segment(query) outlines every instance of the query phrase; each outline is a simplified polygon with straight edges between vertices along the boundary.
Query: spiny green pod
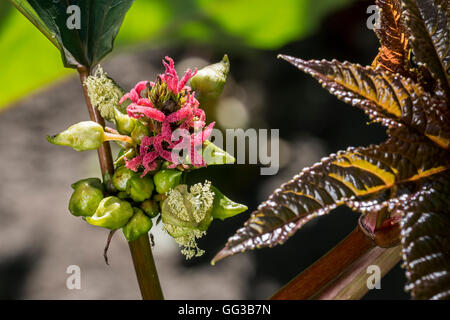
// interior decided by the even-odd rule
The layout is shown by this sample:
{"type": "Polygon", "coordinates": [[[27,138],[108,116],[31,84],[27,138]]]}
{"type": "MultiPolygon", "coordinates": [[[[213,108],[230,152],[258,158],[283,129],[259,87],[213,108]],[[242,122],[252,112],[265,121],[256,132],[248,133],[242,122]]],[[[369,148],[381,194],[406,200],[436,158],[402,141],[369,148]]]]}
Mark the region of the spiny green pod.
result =
{"type": "Polygon", "coordinates": [[[104,197],[104,188],[102,183],[100,179],[96,178],[90,178],[81,180],[73,184],[72,187],[74,190],[69,202],[69,211],[75,216],[83,216],[85,217],[92,216],[95,212],[100,203],[104,197]]]}
{"type": "Polygon", "coordinates": [[[198,101],[204,100],[208,101],[217,99],[221,94],[223,90],[230,68],[229,60],[227,55],[225,55],[222,60],[218,63],[210,65],[201,69],[197,73],[190,81],[190,85],[197,94],[200,100],[198,101]]]}
{"type": "Polygon", "coordinates": [[[147,136],[149,136],[149,131],[147,127],[142,123],[140,121],[136,121],[135,124],[135,126],[131,133],[131,138],[138,144],[140,144],[143,138],[147,136]]]}
{"type": "Polygon", "coordinates": [[[170,190],[174,188],[181,183],[182,175],[184,173],[178,170],[173,170],[167,169],[165,170],[161,170],[156,173],[153,178],[154,183],[156,188],[156,191],[160,194],[164,194],[168,192],[170,190]]]}
{"type": "Polygon", "coordinates": [[[211,189],[214,193],[214,200],[212,214],[212,218],[224,220],[228,218],[232,217],[247,210],[247,206],[237,203],[231,200],[221,193],[218,189],[211,185],[211,189]]]}
{"type": "Polygon", "coordinates": [[[115,188],[119,191],[126,191],[127,184],[130,179],[134,176],[138,174],[131,170],[130,170],[123,166],[118,168],[117,168],[112,178],[112,182],[115,188]]]}
{"type": "Polygon", "coordinates": [[[99,124],[95,122],[91,121],[84,121],[71,126],[66,130],[54,136],[47,136],[47,139],[50,143],[63,146],[69,146],[78,151],[82,151],[98,149],[104,141],[104,132],[103,127],[99,124]]]}
{"type": "Polygon", "coordinates": [[[131,242],[137,239],[141,236],[148,233],[151,228],[152,228],[153,224],[151,219],[146,215],[144,213],[141,209],[137,208],[133,208],[134,212],[133,216],[131,218],[127,223],[122,229],[124,235],[127,240],[131,242]]]}
{"type": "Polygon", "coordinates": [[[137,120],[128,116],[120,111],[116,108],[114,108],[114,118],[116,126],[117,131],[121,134],[126,135],[131,135],[132,132],[136,125],[137,120]]]}
{"type": "Polygon", "coordinates": [[[168,196],[163,202],[161,208],[161,217],[164,224],[164,229],[176,240],[178,244],[184,247],[181,252],[185,255],[187,259],[197,256],[201,256],[205,252],[197,247],[196,240],[202,237],[205,233],[213,219],[211,214],[213,207],[214,194],[211,190],[211,183],[207,181],[203,184],[199,183],[191,187],[189,192],[186,185],[180,185],[169,191],[168,196]]]}
{"type": "Polygon", "coordinates": [[[218,165],[231,164],[235,163],[236,159],[228,153],[222,149],[218,147],[212,142],[208,140],[204,141],[203,146],[202,155],[207,165],[218,165]]]}
{"type": "Polygon", "coordinates": [[[157,202],[153,200],[148,199],[141,203],[140,208],[151,218],[152,218],[156,217],[159,213],[159,206],[157,202]]]}
{"type": "Polygon", "coordinates": [[[126,187],[126,191],[135,202],[141,202],[150,198],[152,194],[154,189],[154,185],[152,179],[147,176],[141,178],[139,175],[133,175],[128,181],[126,187]]]}
{"type": "Polygon", "coordinates": [[[114,196],[109,196],[111,197],[104,198],[100,203],[94,215],[86,218],[86,221],[92,225],[107,228],[111,230],[115,230],[121,228],[126,224],[133,214],[133,209],[131,204],[114,196]]]}

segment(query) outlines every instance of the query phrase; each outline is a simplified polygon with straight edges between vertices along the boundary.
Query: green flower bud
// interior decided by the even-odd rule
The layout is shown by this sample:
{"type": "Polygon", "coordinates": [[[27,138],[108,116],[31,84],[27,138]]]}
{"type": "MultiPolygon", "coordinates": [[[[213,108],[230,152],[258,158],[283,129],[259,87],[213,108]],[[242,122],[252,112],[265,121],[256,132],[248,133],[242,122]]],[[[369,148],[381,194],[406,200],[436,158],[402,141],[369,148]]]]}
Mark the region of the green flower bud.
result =
{"type": "Polygon", "coordinates": [[[230,68],[229,60],[227,55],[225,55],[220,63],[213,64],[208,66],[198,71],[196,75],[190,80],[190,84],[193,90],[196,91],[199,101],[204,100],[208,101],[217,99],[221,94],[223,90],[230,68]]]}
{"type": "Polygon", "coordinates": [[[103,199],[100,203],[95,213],[92,217],[87,217],[86,220],[90,224],[114,230],[118,229],[122,227],[126,224],[133,214],[133,209],[131,204],[116,197],[112,196],[103,199]]]}
{"type": "Polygon", "coordinates": [[[151,218],[152,218],[156,217],[159,213],[160,212],[158,203],[156,201],[152,200],[147,200],[143,202],[142,202],[140,208],[151,218]]]}
{"type": "Polygon", "coordinates": [[[126,187],[126,191],[135,202],[141,202],[145,200],[150,198],[154,189],[154,185],[152,180],[150,177],[146,176],[142,178],[138,175],[133,175],[128,181],[126,187]]]}
{"type": "Polygon", "coordinates": [[[69,146],[78,151],[92,150],[97,149],[101,146],[104,141],[104,132],[103,127],[95,122],[91,121],[84,121],[71,126],[66,130],[54,136],[47,136],[48,141],[53,144],[65,146],[69,146]]]}
{"type": "Polygon", "coordinates": [[[116,126],[117,131],[121,134],[126,135],[130,135],[135,127],[136,125],[137,120],[128,116],[120,111],[116,108],[114,108],[114,118],[116,126]]]}
{"type": "Polygon", "coordinates": [[[72,187],[75,190],[72,195],[69,202],[69,211],[75,216],[83,216],[85,217],[92,216],[95,212],[100,203],[104,197],[103,193],[104,189],[100,179],[96,178],[90,178],[81,180],[73,184],[72,187]]]}
{"type": "Polygon", "coordinates": [[[161,170],[156,173],[153,178],[156,187],[156,191],[160,194],[164,194],[170,190],[174,188],[181,183],[182,176],[183,172],[176,170],[172,170],[168,169],[166,170],[161,170]]]}
{"type": "Polygon", "coordinates": [[[228,153],[215,145],[215,144],[208,140],[206,140],[203,144],[203,157],[207,165],[216,165],[231,164],[235,163],[236,159],[228,153]]]}
{"type": "Polygon", "coordinates": [[[145,136],[149,136],[149,131],[147,127],[142,123],[140,121],[136,121],[135,124],[135,126],[131,133],[131,138],[138,144],[140,144],[142,140],[145,136]]]}
{"type": "Polygon", "coordinates": [[[214,194],[211,190],[211,184],[207,180],[203,185],[199,183],[191,187],[189,193],[187,185],[180,185],[169,191],[167,199],[163,200],[161,211],[161,217],[164,224],[164,228],[177,242],[183,248],[182,252],[188,259],[193,257],[202,255],[203,251],[198,248],[196,244],[196,239],[201,238],[205,233],[213,219],[211,214],[213,207],[214,194]]]}
{"type": "Polygon", "coordinates": [[[212,214],[212,218],[224,220],[228,218],[232,217],[247,210],[247,206],[237,203],[231,200],[221,193],[218,189],[211,185],[211,190],[215,193],[212,214]]]}
{"type": "Polygon", "coordinates": [[[148,233],[151,228],[152,228],[153,224],[150,218],[144,214],[142,210],[137,208],[133,208],[134,212],[133,216],[131,218],[128,222],[122,229],[123,233],[127,240],[131,242],[135,240],[141,236],[148,233]]]}
{"type": "Polygon", "coordinates": [[[137,175],[134,171],[130,170],[123,166],[116,169],[116,170],[113,176],[112,181],[113,184],[115,188],[119,191],[126,191],[126,187],[128,182],[133,176],[137,175]]]}

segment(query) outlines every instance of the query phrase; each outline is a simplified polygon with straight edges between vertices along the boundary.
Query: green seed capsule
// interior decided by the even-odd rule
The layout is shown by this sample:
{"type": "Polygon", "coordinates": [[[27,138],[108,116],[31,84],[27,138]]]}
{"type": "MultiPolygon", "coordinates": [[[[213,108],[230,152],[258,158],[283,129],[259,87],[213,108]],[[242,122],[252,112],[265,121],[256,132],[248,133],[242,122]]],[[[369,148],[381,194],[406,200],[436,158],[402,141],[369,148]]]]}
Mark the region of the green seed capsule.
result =
{"type": "Polygon", "coordinates": [[[103,199],[100,203],[95,213],[92,217],[87,217],[86,220],[90,224],[114,230],[118,229],[122,227],[126,224],[133,214],[133,209],[131,204],[116,197],[112,196],[103,199]]]}
{"type": "Polygon", "coordinates": [[[126,188],[128,181],[134,176],[138,174],[131,170],[130,170],[125,167],[119,167],[115,172],[112,179],[112,182],[115,188],[120,191],[126,191],[126,188]]]}
{"type": "Polygon", "coordinates": [[[225,55],[222,60],[218,63],[210,65],[198,71],[196,75],[190,80],[190,84],[192,88],[197,94],[199,98],[199,101],[204,100],[208,101],[217,99],[221,94],[223,90],[230,68],[229,60],[227,55],[225,55]]]}
{"type": "Polygon", "coordinates": [[[156,191],[160,194],[164,194],[170,190],[174,188],[181,183],[182,176],[183,172],[176,170],[172,170],[168,169],[166,170],[161,170],[157,173],[154,175],[153,180],[155,184],[156,188],[156,191]]]}
{"type": "Polygon", "coordinates": [[[211,188],[215,195],[214,197],[214,201],[212,213],[213,218],[224,220],[228,218],[232,217],[249,209],[244,205],[235,202],[231,200],[224,195],[216,188],[213,185],[211,188]]]}
{"type": "Polygon", "coordinates": [[[95,122],[91,121],[84,121],[71,126],[66,130],[54,136],[47,136],[48,141],[53,144],[65,146],[69,146],[78,151],[82,151],[98,149],[104,141],[104,132],[103,127],[95,122]]]}
{"type": "Polygon", "coordinates": [[[121,112],[116,108],[114,108],[114,116],[116,127],[116,128],[120,134],[126,135],[130,135],[135,127],[136,125],[137,120],[133,118],[132,118],[125,114],[121,112]]]}
{"type": "Polygon", "coordinates": [[[99,204],[104,197],[103,193],[104,189],[100,179],[96,178],[90,178],[81,180],[73,184],[72,187],[75,190],[72,195],[69,202],[69,211],[75,216],[83,216],[85,217],[92,216],[95,212],[99,204]]]}
{"type": "Polygon", "coordinates": [[[122,191],[118,193],[117,196],[118,198],[123,200],[128,199],[129,199],[129,197],[128,193],[127,193],[123,191],[122,191]]]}
{"type": "Polygon", "coordinates": [[[149,136],[149,131],[147,127],[139,121],[135,121],[135,126],[131,133],[131,138],[138,144],[140,144],[143,138],[147,136],[149,136]]]}
{"type": "Polygon", "coordinates": [[[154,185],[152,180],[150,177],[146,176],[142,178],[138,175],[133,175],[128,181],[126,187],[126,191],[135,202],[141,202],[150,198],[154,189],[154,185]]]}
{"type": "Polygon", "coordinates": [[[215,144],[208,140],[206,140],[203,144],[203,157],[207,165],[218,165],[231,164],[235,163],[236,159],[228,153],[215,145],[215,144]]]}
{"type": "Polygon", "coordinates": [[[156,217],[159,213],[159,206],[157,202],[153,200],[144,200],[146,201],[142,202],[140,208],[151,218],[152,218],[156,217]]]}
{"type": "Polygon", "coordinates": [[[144,214],[142,210],[137,208],[133,208],[134,212],[133,216],[131,218],[128,222],[122,229],[123,233],[127,240],[131,242],[135,240],[141,236],[148,233],[151,228],[152,228],[153,224],[150,218],[144,214]]]}

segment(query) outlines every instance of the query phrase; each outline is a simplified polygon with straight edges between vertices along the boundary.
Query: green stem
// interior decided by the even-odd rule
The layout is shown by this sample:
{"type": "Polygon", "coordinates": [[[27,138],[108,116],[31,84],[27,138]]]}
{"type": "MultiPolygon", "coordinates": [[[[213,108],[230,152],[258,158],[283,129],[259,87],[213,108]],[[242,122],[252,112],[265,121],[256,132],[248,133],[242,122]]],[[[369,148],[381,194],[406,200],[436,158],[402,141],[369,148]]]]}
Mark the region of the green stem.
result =
{"type": "Polygon", "coordinates": [[[129,246],[134,265],[140,288],[143,300],[162,300],[164,299],[156,267],[154,261],[151,249],[148,235],[144,235],[133,241],[129,242],[129,246]]]}
{"type": "MultiPolygon", "coordinates": [[[[148,235],[144,235],[134,241],[129,243],[130,250],[136,272],[138,282],[143,300],[154,299],[163,299],[161,288],[150,245],[148,235]]],[[[78,70],[86,102],[90,116],[90,119],[98,123],[104,127],[105,123],[98,110],[92,104],[84,84],[91,71],[81,66],[78,70]]],[[[103,177],[108,173],[111,177],[114,172],[114,166],[110,146],[108,142],[105,142],[98,150],[99,161],[103,177]]]]}

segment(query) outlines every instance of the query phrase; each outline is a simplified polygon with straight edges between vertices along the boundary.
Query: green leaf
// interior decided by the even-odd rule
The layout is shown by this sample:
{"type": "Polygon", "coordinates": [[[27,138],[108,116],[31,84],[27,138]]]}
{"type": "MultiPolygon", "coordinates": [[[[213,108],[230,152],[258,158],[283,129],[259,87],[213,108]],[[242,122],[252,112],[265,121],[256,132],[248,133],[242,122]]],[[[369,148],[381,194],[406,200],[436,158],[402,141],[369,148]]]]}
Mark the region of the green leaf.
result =
{"type": "Polygon", "coordinates": [[[450,97],[450,28],[448,12],[448,1],[426,0],[402,0],[403,4],[403,15],[407,28],[412,49],[418,64],[428,69],[436,81],[439,81],[448,97],[450,97]]]}
{"type": "Polygon", "coordinates": [[[61,49],[58,43],[50,30],[40,18],[33,9],[30,5],[27,0],[10,0],[11,3],[43,34],[59,49],[61,49]]]}
{"type": "Polygon", "coordinates": [[[228,153],[215,145],[215,144],[208,140],[207,140],[203,142],[203,147],[202,154],[204,159],[207,165],[215,165],[234,164],[236,160],[233,156],[228,153]]]}
{"type": "Polygon", "coordinates": [[[327,213],[338,206],[371,196],[377,196],[381,191],[389,190],[409,181],[417,181],[446,170],[450,167],[450,153],[433,145],[425,138],[403,130],[396,129],[391,132],[392,136],[387,142],[378,146],[372,146],[365,148],[350,148],[346,151],[333,155],[309,168],[304,169],[290,181],[284,184],[272,194],[266,202],[262,203],[245,224],[235,235],[230,238],[224,249],[214,258],[213,263],[228,256],[255,248],[268,247],[283,243],[307,222],[316,217],[327,213]]]}
{"type": "Polygon", "coordinates": [[[214,193],[214,198],[212,214],[213,218],[223,220],[234,216],[247,210],[248,208],[244,205],[235,202],[228,198],[215,187],[211,185],[211,188],[214,193]]]}
{"type": "Polygon", "coordinates": [[[98,0],[94,1],[88,0],[58,1],[50,1],[28,0],[28,2],[42,22],[56,40],[60,47],[64,65],[67,67],[76,68],[82,66],[89,68],[94,66],[112,50],[114,40],[119,30],[126,13],[134,0],[98,0]],[[68,10],[72,6],[78,6],[79,10],[80,16],[76,17],[77,11],[68,10]],[[76,25],[71,25],[70,22],[80,21],[80,29],[76,25]]]}
{"type": "Polygon", "coordinates": [[[2,63],[2,76],[0,79],[0,109],[23,96],[32,92],[37,89],[42,87],[71,72],[71,70],[64,68],[61,63],[59,53],[49,41],[19,12],[7,1],[3,4],[10,8],[9,14],[3,17],[1,22],[0,37],[0,61],[7,61],[7,63],[2,63]]]}
{"type": "Polygon", "coordinates": [[[413,299],[421,299],[446,300],[450,299],[450,181],[450,174],[446,171],[434,179],[426,182],[420,190],[403,201],[400,210],[404,216],[401,223],[402,248],[403,258],[406,263],[406,274],[408,281],[406,289],[411,291],[413,299]]]}
{"type": "MultiPolygon", "coordinates": [[[[320,21],[330,13],[355,0],[323,0],[319,2],[311,0],[300,1],[294,0],[264,1],[265,7],[258,10],[260,6],[253,7],[246,1],[233,1],[223,5],[228,10],[216,11],[217,1],[194,0],[143,0],[134,2],[126,16],[115,42],[115,46],[134,45],[139,42],[151,42],[151,46],[172,45],[194,41],[203,43],[224,45],[224,40],[229,45],[240,46],[244,44],[273,49],[309,35],[320,27],[320,21]],[[249,7],[252,13],[250,22],[245,10],[237,16],[238,8],[249,7]],[[282,6],[277,11],[281,19],[273,19],[274,6],[282,6]],[[227,28],[228,23],[237,27],[227,28]]],[[[60,65],[58,53],[24,17],[8,1],[0,0],[0,61],[9,61],[2,65],[2,76],[0,80],[0,109],[41,87],[45,86],[71,72],[60,65]]],[[[51,38],[57,44],[56,38],[51,38]]]]}

